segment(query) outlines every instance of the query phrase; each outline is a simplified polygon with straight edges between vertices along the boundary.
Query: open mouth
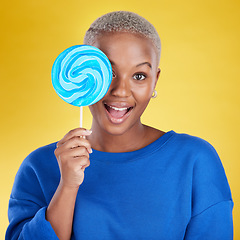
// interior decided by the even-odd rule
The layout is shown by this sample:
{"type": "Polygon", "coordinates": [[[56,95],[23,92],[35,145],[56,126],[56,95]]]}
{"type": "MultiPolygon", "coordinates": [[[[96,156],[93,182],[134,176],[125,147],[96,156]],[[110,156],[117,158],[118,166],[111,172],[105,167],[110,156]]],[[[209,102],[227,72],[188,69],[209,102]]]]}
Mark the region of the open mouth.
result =
{"type": "Polygon", "coordinates": [[[120,123],[126,119],[129,115],[133,108],[134,107],[118,107],[106,104],[105,102],[104,105],[105,109],[106,109],[111,121],[115,123],[120,123]]]}

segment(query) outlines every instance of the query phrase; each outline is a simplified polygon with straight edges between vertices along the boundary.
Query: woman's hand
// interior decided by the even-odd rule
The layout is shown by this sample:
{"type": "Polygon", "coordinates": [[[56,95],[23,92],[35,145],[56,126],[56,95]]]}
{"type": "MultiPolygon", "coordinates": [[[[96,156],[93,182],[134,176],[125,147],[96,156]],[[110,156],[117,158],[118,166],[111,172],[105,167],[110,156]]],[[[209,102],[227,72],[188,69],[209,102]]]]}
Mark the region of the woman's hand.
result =
{"type": "Polygon", "coordinates": [[[89,142],[86,138],[86,136],[90,135],[91,131],[80,128],[69,131],[57,144],[57,147],[55,151],[55,155],[58,161],[59,166],[61,175],[61,180],[60,182],[62,186],[70,188],[78,188],[82,183],[84,179],[84,169],[90,165],[89,155],[92,151],[91,146],[89,142]]]}

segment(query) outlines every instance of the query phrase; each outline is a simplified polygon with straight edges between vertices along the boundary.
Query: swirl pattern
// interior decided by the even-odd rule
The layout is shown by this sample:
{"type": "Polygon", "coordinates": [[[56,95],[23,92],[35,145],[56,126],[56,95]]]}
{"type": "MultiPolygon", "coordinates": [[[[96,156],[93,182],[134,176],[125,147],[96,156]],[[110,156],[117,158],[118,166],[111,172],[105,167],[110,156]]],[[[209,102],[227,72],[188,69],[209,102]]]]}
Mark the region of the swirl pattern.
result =
{"type": "Polygon", "coordinates": [[[102,51],[95,47],[87,45],[77,45],[69,48],[63,51],[56,59],[53,65],[52,70],[52,83],[55,90],[60,97],[66,102],[75,106],[86,106],[91,105],[97,102],[104,97],[108,90],[110,86],[112,78],[112,70],[111,65],[107,57],[102,51]]]}

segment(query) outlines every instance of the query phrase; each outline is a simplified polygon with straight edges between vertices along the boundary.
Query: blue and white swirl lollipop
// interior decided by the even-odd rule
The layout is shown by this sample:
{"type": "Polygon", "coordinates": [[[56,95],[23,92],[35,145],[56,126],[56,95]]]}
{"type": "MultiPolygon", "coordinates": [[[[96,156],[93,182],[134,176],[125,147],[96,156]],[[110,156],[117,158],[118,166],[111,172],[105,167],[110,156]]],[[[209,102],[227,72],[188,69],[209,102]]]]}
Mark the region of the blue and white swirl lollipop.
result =
{"type": "Polygon", "coordinates": [[[57,93],[62,99],[68,103],[78,107],[87,106],[91,105],[97,102],[104,97],[108,90],[110,86],[112,79],[112,70],[111,65],[106,55],[102,51],[95,47],[87,45],[77,45],[69,48],[63,51],[56,59],[53,65],[52,70],[52,83],[54,88],[57,93]]]}

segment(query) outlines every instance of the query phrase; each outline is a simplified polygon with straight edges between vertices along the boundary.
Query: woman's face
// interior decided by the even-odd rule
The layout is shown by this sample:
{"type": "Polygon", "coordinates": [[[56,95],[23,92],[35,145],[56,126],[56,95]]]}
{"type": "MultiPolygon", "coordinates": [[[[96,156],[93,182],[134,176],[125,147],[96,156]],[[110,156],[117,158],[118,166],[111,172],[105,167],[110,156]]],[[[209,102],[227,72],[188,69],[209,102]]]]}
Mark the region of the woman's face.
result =
{"type": "Polygon", "coordinates": [[[116,135],[120,135],[133,128],[141,125],[140,117],[146,108],[154,90],[158,78],[161,70],[158,68],[157,55],[154,45],[150,40],[135,34],[127,33],[106,33],[97,37],[93,45],[103,51],[111,62],[113,73],[113,77],[111,85],[106,95],[98,102],[89,107],[93,117],[93,126],[97,126],[111,134],[116,135]]]}

